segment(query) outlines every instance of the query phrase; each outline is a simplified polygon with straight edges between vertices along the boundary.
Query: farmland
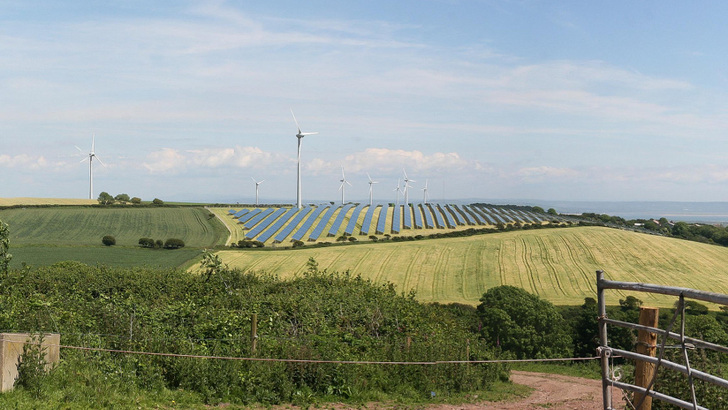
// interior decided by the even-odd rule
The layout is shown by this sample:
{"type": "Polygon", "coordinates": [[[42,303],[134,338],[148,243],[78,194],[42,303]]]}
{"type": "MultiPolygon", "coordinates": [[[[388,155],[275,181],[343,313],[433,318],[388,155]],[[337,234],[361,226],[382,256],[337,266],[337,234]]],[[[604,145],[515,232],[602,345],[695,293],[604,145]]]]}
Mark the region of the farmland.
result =
{"type": "MultiPolygon", "coordinates": [[[[514,285],[561,305],[578,305],[587,297],[595,297],[595,270],[604,269],[607,279],[679,286],[728,293],[728,277],[724,274],[728,261],[728,248],[601,227],[580,227],[575,228],[517,231],[468,237],[393,243],[376,242],[359,245],[272,251],[220,251],[219,255],[227,265],[245,270],[262,271],[284,277],[292,277],[305,271],[307,262],[312,256],[323,270],[350,272],[381,283],[392,282],[402,291],[414,290],[421,301],[454,302],[475,304],[486,289],[500,285],[514,285]]],[[[659,296],[635,295],[649,304],[667,306],[673,303],[673,299],[659,296]]],[[[615,304],[626,294],[613,291],[609,304],[615,304]]]]}
{"type": "Polygon", "coordinates": [[[10,225],[10,239],[15,256],[13,267],[25,262],[31,265],[43,265],[63,260],[77,260],[92,264],[98,263],[119,266],[178,266],[188,259],[198,254],[199,250],[189,253],[194,248],[212,247],[224,243],[228,233],[224,226],[205,209],[196,207],[182,208],[110,208],[88,207],[49,207],[45,208],[19,208],[0,210],[0,220],[10,225]],[[188,248],[175,255],[170,255],[174,252],[140,250],[137,245],[140,237],[159,239],[178,238],[183,240],[188,248]],[[101,239],[105,234],[116,237],[117,245],[110,249],[101,245],[101,239]]]}

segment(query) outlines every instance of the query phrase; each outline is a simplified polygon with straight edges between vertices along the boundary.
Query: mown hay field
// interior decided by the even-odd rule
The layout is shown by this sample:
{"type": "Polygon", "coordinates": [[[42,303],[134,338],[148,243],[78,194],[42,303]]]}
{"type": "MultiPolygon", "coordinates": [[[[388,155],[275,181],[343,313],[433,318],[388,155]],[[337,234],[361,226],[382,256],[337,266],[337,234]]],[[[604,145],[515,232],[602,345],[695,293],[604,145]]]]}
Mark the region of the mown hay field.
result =
{"type": "Polygon", "coordinates": [[[56,198],[41,198],[19,197],[14,198],[0,198],[0,207],[19,206],[30,206],[53,205],[93,205],[98,204],[98,201],[93,199],[78,199],[56,198]]]}
{"type": "Polygon", "coordinates": [[[0,210],[0,219],[9,225],[11,248],[30,245],[71,246],[90,246],[101,245],[101,238],[106,235],[115,236],[117,246],[137,246],[139,238],[144,237],[165,240],[169,238],[182,239],[188,247],[211,247],[224,243],[229,234],[218,218],[210,217],[211,213],[202,207],[158,208],[142,207],[138,208],[92,207],[50,207],[46,208],[17,208],[0,210]]]}
{"type": "MultiPolygon", "coordinates": [[[[341,272],[346,271],[382,283],[392,282],[401,291],[415,290],[419,300],[430,302],[477,304],[480,297],[488,288],[501,285],[511,285],[523,288],[558,305],[579,305],[587,297],[596,297],[595,270],[604,269],[607,280],[652,283],[728,293],[728,248],[712,245],[601,227],[575,227],[571,228],[516,231],[467,237],[405,242],[383,242],[344,246],[271,251],[234,250],[217,252],[228,266],[248,271],[262,271],[285,278],[305,272],[309,258],[314,258],[322,269],[341,272]]],[[[631,293],[649,305],[671,306],[675,300],[665,296],[631,293]]],[[[608,304],[616,304],[628,293],[608,291],[608,304]]]]}

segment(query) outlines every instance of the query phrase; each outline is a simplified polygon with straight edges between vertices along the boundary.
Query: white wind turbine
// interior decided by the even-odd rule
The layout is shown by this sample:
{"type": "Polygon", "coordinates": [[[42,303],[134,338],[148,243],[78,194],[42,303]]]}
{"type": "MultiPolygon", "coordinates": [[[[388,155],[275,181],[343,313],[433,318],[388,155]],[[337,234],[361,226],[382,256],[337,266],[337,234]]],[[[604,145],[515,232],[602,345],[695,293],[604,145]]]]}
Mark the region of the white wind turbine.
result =
{"type": "MultiPolygon", "coordinates": [[[[101,165],[106,166],[101,160],[95,153],[95,132],[92,136],[92,145],[91,150],[88,154],[88,157],[81,160],[81,162],[88,160],[89,162],[89,199],[93,199],[93,162],[94,158],[98,160],[101,165]]],[[[83,155],[83,151],[77,146],[76,147],[83,155]]]]}
{"type": "Polygon", "coordinates": [[[400,205],[399,204],[399,197],[400,193],[402,190],[400,187],[400,180],[398,179],[396,188],[392,191],[396,191],[396,206],[400,205]]]}
{"type": "Polygon", "coordinates": [[[345,179],[344,169],[342,165],[342,179],[340,180],[341,184],[339,190],[341,191],[342,195],[342,205],[345,204],[345,185],[348,184],[349,186],[353,186],[345,179]]]}
{"type": "Polygon", "coordinates": [[[422,188],[424,197],[423,202],[425,204],[427,204],[428,198],[427,192],[428,190],[428,181],[426,178],[426,182],[424,188],[422,188]]]}
{"type": "Polygon", "coordinates": [[[301,185],[301,141],[304,136],[309,135],[314,135],[319,133],[317,132],[310,132],[302,133],[300,127],[291,108],[291,111],[294,121],[296,124],[298,132],[296,135],[298,142],[298,153],[297,158],[298,162],[297,169],[297,208],[302,208],[301,185]]]}
{"type": "Polygon", "coordinates": [[[409,185],[409,182],[417,182],[414,180],[409,179],[407,175],[405,170],[403,168],[404,180],[404,194],[405,208],[408,204],[408,189],[413,187],[409,185]]]}
{"type": "Polygon", "coordinates": [[[258,200],[259,189],[259,185],[263,183],[266,180],[256,181],[252,176],[251,178],[255,184],[256,201],[256,205],[258,205],[259,201],[258,200]]]}
{"type": "Polygon", "coordinates": [[[373,181],[368,173],[367,174],[369,181],[369,191],[370,202],[369,204],[371,208],[373,201],[373,184],[376,184],[380,182],[376,181],[373,181]]]}

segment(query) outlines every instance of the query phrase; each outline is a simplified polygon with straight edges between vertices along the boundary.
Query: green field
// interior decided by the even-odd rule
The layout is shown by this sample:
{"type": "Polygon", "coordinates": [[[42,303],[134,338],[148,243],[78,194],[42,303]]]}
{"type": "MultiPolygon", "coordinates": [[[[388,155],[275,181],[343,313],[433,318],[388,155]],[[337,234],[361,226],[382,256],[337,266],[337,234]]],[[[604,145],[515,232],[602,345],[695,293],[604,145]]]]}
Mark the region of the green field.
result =
{"type": "MultiPolygon", "coordinates": [[[[392,282],[402,291],[415,290],[421,301],[454,302],[475,304],[486,289],[500,285],[513,285],[527,290],[560,305],[582,304],[585,297],[596,297],[595,270],[604,269],[607,279],[678,286],[728,293],[728,248],[601,227],[579,227],[572,228],[517,231],[468,237],[393,243],[380,242],[347,246],[271,251],[222,251],[218,253],[229,266],[249,270],[263,271],[283,277],[304,273],[309,257],[315,258],[320,268],[332,271],[349,271],[382,283],[392,282]]],[[[647,304],[668,306],[675,302],[673,298],[635,294],[647,304]]],[[[608,296],[609,304],[615,304],[626,294],[610,290],[608,296]]]]}
{"type": "Polygon", "coordinates": [[[153,266],[176,267],[183,265],[188,260],[200,254],[200,248],[209,248],[225,243],[229,233],[218,219],[210,216],[210,212],[203,208],[192,207],[170,208],[150,208],[49,207],[45,208],[20,208],[0,210],[0,219],[9,225],[10,231],[11,252],[14,256],[11,266],[18,267],[23,262],[33,266],[46,265],[65,260],[76,260],[93,265],[100,264],[114,266],[153,266]],[[182,239],[187,246],[180,250],[148,250],[138,248],[138,240],[142,237],[164,240],[171,238],[182,239]],[[112,234],[116,239],[118,245],[108,248],[101,245],[101,237],[112,234]]]}

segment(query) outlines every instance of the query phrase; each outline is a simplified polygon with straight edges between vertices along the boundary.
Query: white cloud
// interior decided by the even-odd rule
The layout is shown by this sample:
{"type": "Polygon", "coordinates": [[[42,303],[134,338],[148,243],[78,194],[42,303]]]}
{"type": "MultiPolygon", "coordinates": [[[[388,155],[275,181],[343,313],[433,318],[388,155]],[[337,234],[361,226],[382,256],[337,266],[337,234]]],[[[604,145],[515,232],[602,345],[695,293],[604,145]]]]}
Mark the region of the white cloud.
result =
{"type": "Polygon", "coordinates": [[[458,153],[454,152],[447,153],[437,152],[428,155],[420,151],[394,150],[386,148],[368,148],[362,151],[347,155],[339,162],[315,159],[305,164],[305,168],[310,171],[323,174],[335,172],[343,165],[347,171],[355,172],[384,173],[399,173],[403,168],[411,172],[451,172],[469,169],[478,170],[482,168],[478,162],[462,158],[458,153]]]}
{"type": "Polygon", "coordinates": [[[153,173],[170,173],[174,174],[195,169],[219,169],[227,167],[238,168],[263,168],[291,161],[291,160],[279,154],[264,151],[257,147],[241,146],[236,146],[232,148],[213,148],[183,151],[171,148],[166,148],[148,155],[143,167],[153,173]]]}
{"type": "Polygon", "coordinates": [[[23,168],[36,170],[37,169],[47,168],[51,166],[44,156],[34,156],[23,154],[12,156],[3,153],[0,157],[0,167],[13,168],[23,168]]]}

